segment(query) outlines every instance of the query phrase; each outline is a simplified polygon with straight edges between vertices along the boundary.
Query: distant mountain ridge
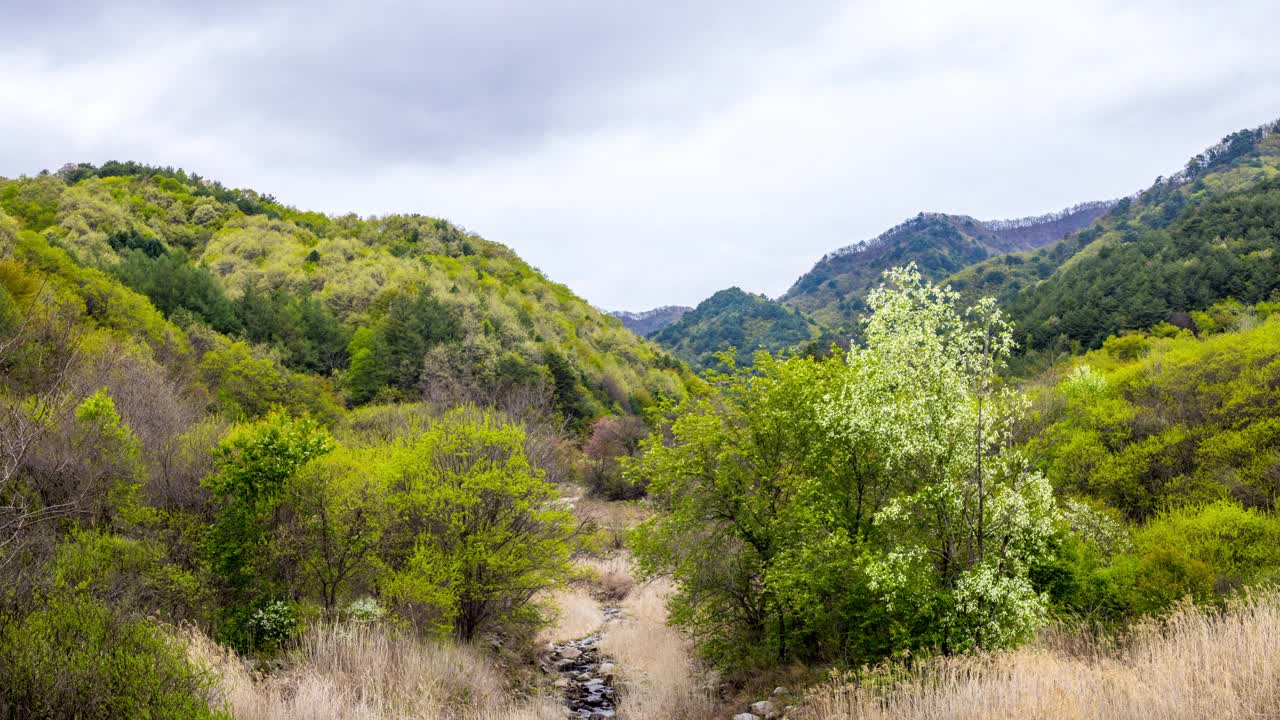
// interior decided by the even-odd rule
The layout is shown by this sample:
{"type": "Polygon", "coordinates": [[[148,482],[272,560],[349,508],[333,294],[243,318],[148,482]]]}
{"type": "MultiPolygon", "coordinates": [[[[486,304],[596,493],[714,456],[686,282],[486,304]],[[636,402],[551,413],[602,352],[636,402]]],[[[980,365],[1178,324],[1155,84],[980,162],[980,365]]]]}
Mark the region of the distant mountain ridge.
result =
{"type": "Polygon", "coordinates": [[[1113,207],[1119,201],[1095,201],[1076,205],[1049,214],[1006,220],[984,221],[968,216],[939,213],[921,213],[868,240],[855,243],[827,254],[793,285],[781,299],[784,304],[808,314],[829,327],[847,330],[855,325],[856,317],[865,309],[863,301],[867,292],[878,284],[883,272],[892,267],[914,262],[927,277],[937,280],[993,256],[1043,247],[1091,224],[1113,207]]]}
{"type": "Polygon", "coordinates": [[[623,311],[610,311],[611,315],[620,319],[625,327],[640,336],[649,336],[677,322],[693,308],[686,306],[667,305],[649,310],[637,312],[623,311]]]}

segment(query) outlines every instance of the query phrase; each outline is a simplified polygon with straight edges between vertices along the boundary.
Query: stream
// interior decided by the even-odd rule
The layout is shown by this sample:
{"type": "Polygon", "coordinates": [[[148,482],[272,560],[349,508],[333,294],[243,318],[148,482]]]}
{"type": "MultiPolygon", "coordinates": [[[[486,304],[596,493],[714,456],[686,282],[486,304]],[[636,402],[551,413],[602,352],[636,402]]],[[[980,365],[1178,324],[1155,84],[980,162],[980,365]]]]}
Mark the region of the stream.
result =
{"type": "Polygon", "coordinates": [[[564,717],[580,720],[610,720],[616,717],[615,665],[609,658],[601,654],[598,645],[608,625],[621,619],[623,611],[616,607],[603,607],[605,624],[594,633],[583,638],[553,645],[551,658],[555,671],[561,676],[554,683],[564,696],[564,717]]]}

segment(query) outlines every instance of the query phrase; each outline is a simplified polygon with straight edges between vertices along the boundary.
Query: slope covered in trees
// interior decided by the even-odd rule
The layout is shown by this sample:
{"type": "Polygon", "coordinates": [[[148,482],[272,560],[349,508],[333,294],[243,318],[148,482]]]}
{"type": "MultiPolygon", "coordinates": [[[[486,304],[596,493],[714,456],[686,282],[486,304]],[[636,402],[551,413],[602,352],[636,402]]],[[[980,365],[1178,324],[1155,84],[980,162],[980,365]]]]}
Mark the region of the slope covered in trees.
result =
{"type": "Polygon", "coordinates": [[[147,297],[167,317],[196,336],[209,330],[250,343],[286,369],[328,377],[350,403],[426,397],[439,400],[517,403],[549,402],[574,424],[609,412],[637,412],[661,397],[680,395],[684,379],[677,364],[563,287],[551,282],[505,247],[470,234],[445,221],[422,216],[336,217],[296,210],[250,190],[234,190],[183,172],[124,163],[68,166],[56,174],[0,181],[0,206],[26,232],[68,252],[79,264],[107,272],[147,297]]]}
{"type": "Polygon", "coordinates": [[[938,213],[922,213],[870,240],[855,244],[826,255],[791,287],[781,300],[788,306],[803,311],[829,327],[848,332],[856,326],[856,320],[866,312],[866,294],[879,283],[883,273],[893,267],[914,263],[925,277],[937,280],[994,255],[1040,247],[1091,223],[1109,208],[1109,202],[1087,203],[1044,216],[998,221],[980,221],[971,217],[938,213]]]}
{"type": "Polygon", "coordinates": [[[718,292],[681,317],[678,321],[664,328],[651,336],[654,341],[671,350],[673,354],[699,367],[711,367],[717,364],[715,355],[730,349],[737,350],[737,363],[750,366],[752,354],[761,349],[776,353],[789,349],[813,339],[818,330],[816,324],[802,315],[769,298],[749,293],[735,287],[718,292]]]}
{"type": "MultiPolygon", "coordinates": [[[[111,164],[0,182],[0,676],[0,717],[227,717],[219,679],[189,659],[177,628],[180,623],[215,637],[226,651],[276,659],[305,629],[332,623],[377,624],[376,633],[429,653],[433,643],[488,634],[526,648],[551,615],[541,596],[570,580],[569,558],[584,531],[563,504],[557,484],[585,480],[584,432],[594,426],[592,448],[610,446],[605,429],[645,423],[630,412],[685,395],[688,370],[498,246],[426,217],[326,218],[170,170],[111,164]]],[[[432,697],[433,702],[465,709],[466,699],[432,697]]]]}
{"type": "Polygon", "coordinates": [[[1147,328],[1162,322],[1195,329],[1191,314],[1228,299],[1250,304],[1267,299],[1280,287],[1275,255],[1280,245],[1280,138],[1274,124],[1235,133],[1189,161],[1185,169],[1120,203],[1091,226],[1040,250],[997,257],[955,274],[949,281],[969,298],[990,294],[1002,299],[1019,326],[1019,336],[1028,349],[1061,352],[1075,347],[1096,348],[1110,335],[1147,328]]]}

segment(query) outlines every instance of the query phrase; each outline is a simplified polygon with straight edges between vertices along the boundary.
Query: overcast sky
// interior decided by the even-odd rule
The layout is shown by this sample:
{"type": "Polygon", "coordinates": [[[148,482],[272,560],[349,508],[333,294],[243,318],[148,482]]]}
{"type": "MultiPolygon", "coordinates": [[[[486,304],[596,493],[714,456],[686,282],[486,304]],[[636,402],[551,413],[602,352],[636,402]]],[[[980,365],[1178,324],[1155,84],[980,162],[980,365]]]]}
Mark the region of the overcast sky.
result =
{"type": "Polygon", "coordinates": [[[640,309],[669,303],[692,304],[729,285],[777,296],[827,251],[871,236],[921,210],[964,213],[987,219],[1035,214],[1138,190],[1229,132],[1280,117],[1280,45],[1275,0],[1180,2],[1070,2],[756,1],[474,0],[470,2],[224,2],[171,3],[5,0],[0,18],[0,175],[15,176],[76,161],[133,160],[188,168],[232,186],[253,187],[301,208],[338,213],[416,212],[443,217],[506,245],[601,308],[640,309]]]}

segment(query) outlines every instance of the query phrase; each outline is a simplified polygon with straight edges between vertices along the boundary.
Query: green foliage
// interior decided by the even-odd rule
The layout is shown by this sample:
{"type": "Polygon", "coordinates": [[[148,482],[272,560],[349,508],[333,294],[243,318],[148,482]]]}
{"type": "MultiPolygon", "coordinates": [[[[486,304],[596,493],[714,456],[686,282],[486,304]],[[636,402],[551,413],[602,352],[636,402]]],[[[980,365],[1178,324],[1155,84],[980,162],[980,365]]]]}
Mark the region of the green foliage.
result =
{"type": "Polygon", "coordinates": [[[1010,429],[1025,407],[1018,395],[997,388],[996,373],[1012,341],[991,303],[980,304],[968,319],[955,308],[955,294],[925,283],[913,269],[889,273],[890,287],[872,294],[866,347],[851,350],[847,362],[801,358],[779,361],[761,353],[752,372],[706,376],[714,391],[673,406],[628,471],[634,482],[645,482],[660,512],[637,531],[632,545],[646,573],[671,572],[679,582],[671,617],[694,632],[704,653],[719,663],[738,666],[799,657],[868,662],[897,652],[939,649],[945,652],[1010,645],[1027,637],[1045,615],[1047,603],[1030,579],[1034,562],[1051,558],[1056,508],[1047,483],[1010,445],[1010,429]]]}
{"type": "Polygon", "coordinates": [[[384,558],[388,571],[381,590],[421,626],[450,630],[467,641],[488,625],[537,621],[529,601],[537,593],[566,579],[569,567],[569,537],[573,527],[570,513],[557,503],[557,491],[531,467],[523,449],[525,434],[519,427],[502,423],[490,413],[462,408],[439,419],[395,460],[387,498],[396,520],[388,527],[384,558]]]}
{"type": "Polygon", "coordinates": [[[315,421],[307,417],[293,418],[279,411],[272,411],[261,421],[236,427],[219,446],[215,473],[204,482],[215,498],[216,514],[208,530],[206,549],[211,568],[221,588],[226,624],[222,631],[224,637],[236,647],[251,647],[276,637],[254,637],[254,614],[276,600],[287,589],[276,586],[269,565],[275,556],[268,542],[286,484],[311,459],[332,450],[332,439],[315,421]]]}
{"type": "MultiPolygon", "coordinates": [[[[84,299],[92,319],[127,333],[139,334],[137,296],[121,294],[86,268],[102,268],[153,302],[163,314],[191,333],[193,321],[261,348],[250,353],[300,373],[327,374],[353,367],[339,378],[353,402],[445,396],[448,401],[510,406],[541,393],[550,351],[563,360],[574,382],[563,385],[558,410],[578,428],[606,412],[638,413],[659,398],[682,394],[689,373],[560,285],[553,284],[508,249],[470,234],[443,220],[418,216],[332,217],[287,207],[255,191],[229,188],[181,170],[114,161],[98,167],[81,163],[54,174],[0,182],[0,206],[18,222],[20,253],[36,255],[84,299]],[[371,340],[351,343],[360,327],[373,331],[371,340]]],[[[235,388],[210,387],[232,417],[254,417],[271,402],[301,407],[316,386],[290,378],[273,389],[254,382],[269,399],[261,401],[235,388]]],[[[149,342],[182,333],[157,317],[147,319],[149,342]]],[[[239,384],[235,377],[223,377],[227,386],[239,384]]]]}
{"type": "Polygon", "coordinates": [[[1248,506],[1275,507],[1274,469],[1280,461],[1280,410],[1272,394],[1280,355],[1280,323],[1274,318],[1250,328],[1199,339],[1186,334],[1169,337],[1130,336],[1147,349],[1144,354],[1113,352],[1114,346],[1086,355],[1064,380],[1054,383],[1052,371],[1039,386],[1041,417],[1025,431],[1035,434],[1033,453],[1042,457],[1045,472],[1058,489],[1099,497],[1132,519],[1147,519],[1162,509],[1231,497],[1248,506]]]}
{"type": "Polygon", "coordinates": [[[743,366],[750,366],[753,353],[761,349],[778,354],[811,339],[815,335],[811,322],[801,314],[763,296],[746,293],[736,287],[718,292],[682,316],[680,320],[660,330],[650,337],[678,356],[699,367],[705,368],[713,366],[719,353],[732,349],[741,350],[743,366]]]}
{"type": "Polygon", "coordinates": [[[952,275],[951,282],[972,298],[988,293],[1001,299],[1017,323],[1020,339],[1028,350],[1060,355],[1075,344],[1096,349],[1108,337],[1165,323],[1206,333],[1218,332],[1223,313],[1207,311],[1215,304],[1233,298],[1248,305],[1268,300],[1277,287],[1275,240],[1280,221],[1280,139],[1254,130],[1232,135],[1203,156],[1214,160],[1192,160],[1193,170],[1157,182],[1134,200],[1124,200],[1092,227],[1068,236],[1054,245],[1023,255],[1028,262],[997,282],[988,277],[997,264],[991,259],[952,275]],[[1034,274],[1027,269],[1032,261],[1040,268],[1034,274]]]}
{"type": "Polygon", "coordinates": [[[339,446],[333,451],[310,462],[286,480],[282,504],[288,511],[277,527],[276,539],[281,551],[301,572],[301,583],[321,600],[326,611],[333,612],[352,584],[366,590],[372,588],[379,563],[377,555],[385,528],[391,521],[387,499],[387,452],[381,447],[360,450],[339,446]]]}
{"type": "Polygon", "coordinates": [[[1277,578],[1277,563],[1280,559],[1280,520],[1274,514],[1245,508],[1233,502],[1221,501],[1198,507],[1189,507],[1164,513],[1132,532],[1132,542],[1109,546],[1088,543],[1085,534],[1079,534],[1071,551],[1066,553],[1070,591],[1055,598],[1063,611],[1096,621],[1123,623],[1145,615],[1165,613],[1185,598],[1201,603],[1223,602],[1232,592],[1253,586],[1273,584],[1277,578]]]}
{"type": "Polygon", "coordinates": [[[148,297],[154,306],[171,319],[176,312],[184,311],[223,333],[236,333],[242,328],[234,308],[214,276],[205,269],[193,264],[182,249],[152,257],[140,251],[131,251],[112,271],[124,284],[148,297]]]}
{"type": "Polygon", "coordinates": [[[121,616],[92,600],[58,597],[18,622],[0,626],[0,711],[0,716],[36,720],[50,720],[73,717],[87,720],[125,718],[228,718],[209,709],[213,677],[189,663],[181,646],[146,621],[121,616]]]}
{"type": "MultiPolygon", "coordinates": [[[[953,284],[957,290],[979,284],[1020,286],[1038,277],[1044,265],[1026,263],[1023,256],[1009,253],[1045,245],[1092,222],[1106,211],[1108,203],[1086,203],[1058,213],[1010,222],[982,222],[970,217],[937,213],[921,213],[873,239],[827,255],[791,287],[782,300],[789,306],[806,313],[843,336],[859,331],[859,319],[867,313],[866,295],[878,285],[885,270],[913,263],[926,279],[937,281],[991,257],[979,276],[969,275],[953,284]]],[[[975,293],[969,298],[976,300],[983,293],[975,293]]]]}

